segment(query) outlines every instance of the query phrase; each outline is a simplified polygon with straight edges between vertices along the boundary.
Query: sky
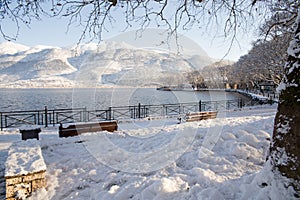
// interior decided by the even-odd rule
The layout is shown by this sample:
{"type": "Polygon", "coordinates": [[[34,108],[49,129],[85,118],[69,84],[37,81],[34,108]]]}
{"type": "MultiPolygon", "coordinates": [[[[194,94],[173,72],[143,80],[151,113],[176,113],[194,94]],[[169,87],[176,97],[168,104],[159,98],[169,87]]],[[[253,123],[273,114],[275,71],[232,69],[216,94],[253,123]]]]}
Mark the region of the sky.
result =
{"type": "MultiPolygon", "coordinates": [[[[51,18],[43,17],[43,19],[39,21],[32,21],[30,25],[28,26],[21,24],[19,34],[14,42],[29,46],[42,45],[63,47],[76,45],[81,35],[83,28],[75,24],[68,28],[68,20],[64,18],[51,18]]],[[[223,35],[224,35],[222,27],[217,27],[209,28],[194,28],[187,31],[179,30],[179,33],[192,40],[204,50],[210,57],[218,59],[226,59],[234,61],[238,60],[240,56],[247,54],[251,47],[251,43],[255,40],[251,31],[246,33],[241,30],[238,34],[237,40],[230,49],[230,38],[224,38],[223,35]]],[[[129,31],[135,30],[139,28],[137,25],[124,31],[125,25],[116,21],[108,30],[103,32],[103,39],[104,41],[121,35],[129,31]]],[[[16,33],[16,25],[10,21],[11,22],[5,22],[1,24],[3,31],[8,34],[13,35],[16,33]]],[[[151,41],[156,39],[155,34],[152,38],[145,38],[143,39],[151,41]]],[[[5,42],[4,38],[0,36],[0,42],[5,42]]],[[[123,42],[127,42],[125,38],[123,42]]]]}

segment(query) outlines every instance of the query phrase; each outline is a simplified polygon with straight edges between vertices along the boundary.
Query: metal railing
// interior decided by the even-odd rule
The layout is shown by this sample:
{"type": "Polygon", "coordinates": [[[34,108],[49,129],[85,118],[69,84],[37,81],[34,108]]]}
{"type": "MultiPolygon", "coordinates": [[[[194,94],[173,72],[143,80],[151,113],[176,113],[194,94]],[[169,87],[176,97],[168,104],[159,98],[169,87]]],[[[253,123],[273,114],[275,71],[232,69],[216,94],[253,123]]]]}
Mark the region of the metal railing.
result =
{"type": "Polygon", "coordinates": [[[234,100],[214,101],[202,101],[191,103],[164,104],[156,105],[143,105],[139,104],[134,106],[126,106],[110,107],[105,110],[88,110],[85,108],[57,109],[48,110],[47,106],[42,110],[15,111],[7,112],[0,112],[0,129],[18,127],[22,125],[41,125],[47,127],[51,125],[54,126],[61,123],[86,122],[90,121],[103,120],[137,119],[141,118],[161,116],[173,116],[185,114],[190,112],[205,111],[223,111],[228,110],[261,104],[267,102],[261,102],[253,100],[238,99],[234,100]]]}

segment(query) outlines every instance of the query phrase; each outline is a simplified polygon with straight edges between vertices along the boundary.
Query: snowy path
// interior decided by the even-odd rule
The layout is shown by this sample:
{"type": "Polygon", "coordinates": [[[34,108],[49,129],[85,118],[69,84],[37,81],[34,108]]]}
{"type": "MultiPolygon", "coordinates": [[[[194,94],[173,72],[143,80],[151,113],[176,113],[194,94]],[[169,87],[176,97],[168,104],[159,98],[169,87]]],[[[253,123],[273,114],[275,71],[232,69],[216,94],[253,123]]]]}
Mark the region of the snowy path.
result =
{"type": "MultiPolygon", "coordinates": [[[[85,134],[79,137],[59,138],[55,129],[43,130],[40,141],[45,162],[47,166],[47,179],[48,185],[46,189],[36,192],[31,199],[146,199],[237,199],[265,199],[272,196],[270,187],[263,188],[264,185],[268,185],[270,181],[261,171],[266,159],[269,147],[275,113],[275,107],[267,107],[233,112],[221,113],[217,119],[204,121],[178,124],[176,119],[172,119],[152,121],[140,121],[133,123],[122,123],[118,132],[111,133],[103,132],[85,134]]],[[[1,134],[0,138],[7,138],[10,134],[1,134]]]]}
{"type": "MultiPolygon", "coordinates": [[[[215,190],[224,182],[255,174],[261,169],[264,163],[269,146],[270,134],[272,130],[275,110],[265,110],[251,110],[240,112],[226,113],[226,117],[213,120],[202,121],[198,123],[169,124],[160,126],[146,126],[139,123],[135,125],[142,128],[133,129],[125,126],[118,132],[113,134],[107,133],[102,133],[101,140],[97,140],[98,134],[87,134],[83,137],[76,137],[57,140],[56,136],[49,137],[45,140],[41,140],[44,157],[48,170],[49,185],[48,190],[36,194],[35,198],[68,199],[188,199],[210,198],[212,194],[227,199],[239,198],[243,192],[237,183],[233,189],[234,193],[226,191],[218,194],[215,190]],[[188,130],[195,133],[193,141],[184,152],[172,158],[175,148],[170,145],[170,149],[164,149],[178,133],[178,129],[183,131],[188,130]],[[118,149],[111,149],[107,146],[101,149],[102,141],[105,137],[109,139],[113,144],[131,154],[124,160],[122,156],[128,156],[118,149]],[[126,162],[127,159],[138,159],[130,156],[140,156],[140,153],[146,157],[137,160],[141,163],[133,162],[126,162]],[[160,152],[156,158],[159,162],[150,159],[155,152],[160,152]],[[140,174],[127,172],[133,169],[140,170],[140,174]],[[108,156],[110,160],[104,160],[102,154],[108,156]],[[161,162],[167,165],[161,167],[161,162]],[[148,156],[148,152],[154,153],[148,156]],[[158,170],[156,165],[160,165],[158,170]],[[152,161],[150,164],[147,159],[152,161]]],[[[178,148],[181,148],[182,142],[177,142],[178,148]]]]}

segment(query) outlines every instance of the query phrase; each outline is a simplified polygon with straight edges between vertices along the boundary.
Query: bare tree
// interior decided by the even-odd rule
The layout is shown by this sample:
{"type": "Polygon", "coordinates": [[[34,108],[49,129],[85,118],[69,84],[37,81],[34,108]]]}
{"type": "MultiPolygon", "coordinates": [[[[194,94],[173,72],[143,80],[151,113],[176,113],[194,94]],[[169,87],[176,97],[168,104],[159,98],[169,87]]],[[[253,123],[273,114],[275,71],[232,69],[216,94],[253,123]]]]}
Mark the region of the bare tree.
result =
{"type": "MultiPolygon", "coordinates": [[[[254,18],[257,22],[269,16],[275,16],[272,24],[267,24],[264,30],[268,33],[280,26],[285,26],[291,30],[293,22],[297,18],[294,28],[294,38],[289,48],[287,63],[284,68],[284,90],[282,90],[280,97],[280,101],[276,117],[272,144],[270,153],[274,171],[279,171],[282,175],[291,179],[291,182],[299,198],[300,184],[300,168],[299,163],[300,153],[300,149],[299,145],[300,141],[300,87],[299,89],[300,81],[300,59],[299,55],[300,43],[300,14],[298,13],[299,5],[299,0],[243,0],[239,1],[233,0],[213,0],[209,1],[199,0],[181,0],[177,1],[159,0],[136,0],[132,1],[118,0],[54,0],[50,1],[26,0],[19,0],[13,2],[9,0],[0,0],[0,18],[1,22],[8,19],[15,23],[18,30],[20,21],[29,25],[32,19],[39,19],[41,15],[60,16],[69,17],[69,25],[76,23],[82,24],[82,34],[79,40],[80,43],[86,35],[90,35],[101,40],[102,32],[106,30],[117,20],[123,20],[127,26],[138,25],[141,30],[154,23],[159,27],[167,28],[170,34],[176,35],[179,29],[188,29],[214,23],[217,24],[224,18],[223,31],[224,29],[224,37],[230,35],[230,41],[235,42],[239,27],[248,25],[254,18]],[[117,12],[122,12],[124,17],[121,19],[115,19],[113,15],[117,12]],[[276,14],[280,16],[280,21],[276,21],[276,14]]],[[[16,38],[5,34],[5,28],[0,24],[0,30],[5,39],[10,39],[16,38]]],[[[278,34],[278,31],[272,32],[278,34]]]]}
{"type": "Polygon", "coordinates": [[[191,84],[193,88],[197,89],[198,88],[206,88],[206,87],[205,83],[204,78],[199,71],[194,71],[187,73],[187,78],[186,76],[187,81],[191,84]]]}
{"type": "Polygon", "coordinates": [[[287,59],[287,50],[289,42],[291,39],[291,33],[286,33],[282,35],[279,35],[268,41],[264,40],[259,40],[254,43],[252,49],[245,55],[240,58],[233,66],[233,70],[231,73],[236,74],[231,76],[236,80],[230,80],[233,82],[241,82],[249,83],[252,87],[261,82],[268,82],[272,83],[277,86],[279,85],[283,77],[283,66],[287,59]]]}
{"type": "Polygon", "coordinates": [[[279,36],[281,36],[292,32],[292,27],[297,17],[298,7],[299,9],[299,1],[296,1],[288,0],[286,1],[274,1],[273,4],[269,4],[269,7],[271,11],[271,15],[260,27],[260,36],[265,39],[270,40],[271,40],[279,36]]]}
{"type": "Polygon", "coordinates": [[[12,36],[5,34],[5,27],[0,25],[0,29],[3,36],[7,39],[16,39],[21,23],[29,24],[34,19],[40,19],[42,15],[67,17],[69,21],[68,27],[74,24],[82,26],[82,34],[79,38],[79,42],[83,41],[85,37],[95,38],[101,41],[103,31],[108,31],[115,22],[123,22],[125,29],[134,25],[140,27],[141,31],[151,25],[155,25],[164,29],[168,29],[170,34],[176,35],[179,29],[190,29],[193,27],[202,27],[206,28],[210,25],[224,23],[224,36],[231,34],[231,42],[236,41],[236,34],[239,26],[247,26],[253,18],[253,14],[258,16],[266,12],[261,10],[262,6],[255,8],[251,0],[245,0],[238,2],[234,0],[203,1],[201,0],[181,0],[177,1],[163,0],[138,0],[132,1],[118,0],[102,0],[98,1],[90,0],[54,0],[50,1],[24,0],[20,0],[13,2],[9,0],[1,0],[0,9],[0,20],[10,20],[16,24],[17,30],[17,34],[12,36]],[[118,13],[118,19],[114,16],[118,13]],[[122,12],[122,18],[119,17],[122,12]]]}
{"type": "Polygon", "coordinates": [[[5,0],[1,0],[0,3],[0,31],[3,37],[7,40],[14,40],[18,37],[21,23],[26,25],[29,26],[33,19],[37,20],[41,19],[41,15],[47,15],[47,13],[42,6],[45,4],[39,1],[29,0],[24,1],[22,0],[15,1],[5,0]],[[12,34],[7,34],[6,31],[5,27],[2,22],[10,22],[10,24],[14,24],[16,26],[16,30],[15,34],[11,35],[12,34]]]}
{"type": "Polygon", "coordinates": [[[248,55],[249,61],[255,66],[255,70],[254,77],[258,79],[258,80],[262,80],[272,82],[276,85],[279,85],[282,79],[283,75],[283,67],[285,62],[287,58],[287,53],[286,51],[288,47],[289,42],[291,39],[291,35],[292,34],[288,33],[283,35],[278,36],[269,41],[258,41],[251,50],[248,55]]]}

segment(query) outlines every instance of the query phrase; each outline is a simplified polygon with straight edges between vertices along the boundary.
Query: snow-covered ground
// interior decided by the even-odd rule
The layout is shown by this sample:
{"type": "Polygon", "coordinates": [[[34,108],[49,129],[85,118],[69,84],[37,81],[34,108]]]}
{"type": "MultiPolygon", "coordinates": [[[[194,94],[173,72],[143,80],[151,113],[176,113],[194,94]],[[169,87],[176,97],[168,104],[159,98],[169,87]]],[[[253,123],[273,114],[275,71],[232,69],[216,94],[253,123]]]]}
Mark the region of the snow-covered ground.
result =
{"type": "MultiPolygon", "coordinates": [[[[293,197],[291,191],[283,186],[283,180],[272,173],[266,161],[273,127],[273,122],[276,110],[276,106],[265,106],[238,111],[232,111],[219,114],[217,119],[177,124],[177,119],[159,119],[148,121],[123,122],[119,124],[119,131],[113,133],[103,132],[85,134],[81,136],[66,138],[58,138],[57,128],[43,129],[39,141],[47,168],[47,188],[38,191],[33,194],[31,199],[144,199],[279,199],[289,199],[293,197]]],[[[8,149],[13,142],[20,142],[21,136],[15,131],[0,131],[0,171],[2,176],[8,149]]],[[[29,141],[21,141],[25,143],[29,141]]]]}

